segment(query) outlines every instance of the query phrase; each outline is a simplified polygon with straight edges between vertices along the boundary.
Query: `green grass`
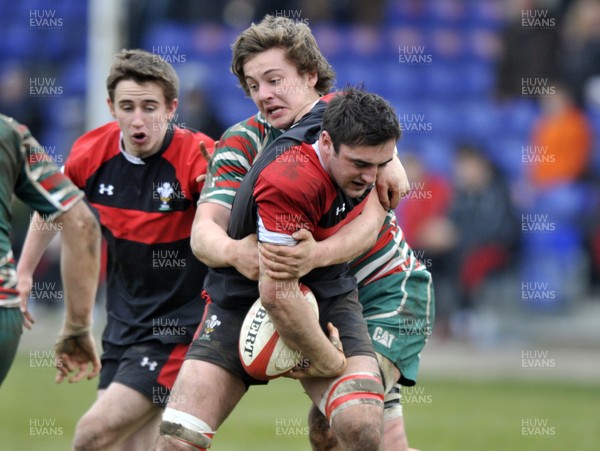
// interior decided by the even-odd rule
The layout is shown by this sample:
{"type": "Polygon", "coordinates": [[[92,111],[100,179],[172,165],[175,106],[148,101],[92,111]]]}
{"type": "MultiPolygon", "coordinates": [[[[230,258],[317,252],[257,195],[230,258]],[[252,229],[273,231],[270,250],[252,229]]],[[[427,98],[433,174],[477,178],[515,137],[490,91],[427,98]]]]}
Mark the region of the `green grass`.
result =
{"type": "MultiPolygon", "coordinates": [[[[567,383],[527,380],[464,381],[430,378],[423,379],[418,387],[405,390],[405,418],[411,446],[427,451],[464,451],[522,450],[529,451],[575,450],[581,451],[598,449],[598,407],[600,403],[600,385],[576,385],[567,383]],[[545,424],[539,428],[530,425],[532,435],[523,435],[523,422],[545,424]]],[[[28,354],[20,353],[0,391],[0,450],[38,451],[69,450],[76,421],[95,399],[96,381],[58,385],[53,382],[54,370],[49,368],[32,368],[28,354]],[[40,430],[47,426],[43,433],[36,434],[36,427],[40,430]]],[[[308,400],[297,381],[275,380],[266,387],[254,387],[215,436],[213,451],[253,450],[262,451],[292,451],[309,449],[306,435],[308,400]]]]}

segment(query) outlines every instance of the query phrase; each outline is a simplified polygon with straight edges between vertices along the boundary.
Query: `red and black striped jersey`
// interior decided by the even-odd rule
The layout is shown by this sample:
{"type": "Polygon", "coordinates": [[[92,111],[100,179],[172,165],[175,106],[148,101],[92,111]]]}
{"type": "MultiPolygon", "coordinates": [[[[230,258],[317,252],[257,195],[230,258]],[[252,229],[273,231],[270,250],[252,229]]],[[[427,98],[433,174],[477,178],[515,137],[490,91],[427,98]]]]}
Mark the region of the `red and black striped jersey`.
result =
{"type": "Polygon", "coordinates": [[[192,253],[189,242],[197,202],[202,185],[195,180],[198,175],[205,173],[207,164],[199,151],[199,142],[203,140],[210,149],[215,142],[206,135],[175,127],[168,131],[161,149],[147,158],[137,159],[123,152],[121,133],[117,123],[112,122],[86,134],[77,140],[66,163],[65,172],[86,194],[88,202],[98,211],[103,234],[107,242],[107,325],[102,339],[119,346],[155,339],[165,342],[189,343],[202,315],[204,306],[200,294],[207,269],[192,253]],[[164,330],[177,331],[171,335],[165,334],[164,330]]]}

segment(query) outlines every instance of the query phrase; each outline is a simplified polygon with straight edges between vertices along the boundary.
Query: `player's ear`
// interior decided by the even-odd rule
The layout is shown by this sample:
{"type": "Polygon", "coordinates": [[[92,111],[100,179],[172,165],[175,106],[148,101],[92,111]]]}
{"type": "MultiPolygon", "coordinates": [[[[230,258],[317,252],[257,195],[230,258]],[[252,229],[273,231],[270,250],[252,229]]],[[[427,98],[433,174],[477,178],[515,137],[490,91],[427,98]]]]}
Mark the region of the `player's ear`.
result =
{"type": "Polygon", "coordinates": [[[171,105],[166,109],[168,109],[168,113],[167,113],[169,121],[171,121],[173,118],[175,114],[178,104],[178,100],[176,97],[171,103],[171,105]]]}
{"type": "Polygon", "coordinates": [[[114,104],[110,98],[109,96],[107,99],[107,102],[112,118],[116,119],[114,104]]]}
{"type": "Polygon", "coordinates": [[[327,147],[332,147],[332,141],[331,137],[327,131],[322,129],[320,137],[321,143],[321,144],[327,147]]]}
{"type": "Polygon", "coordinates": [[[308,72],[307,75],[307,82],[309,87],[314,88],[316,85],[318,81],[318,76],[317,72],[312,72],[314,73],[308,72]]]}

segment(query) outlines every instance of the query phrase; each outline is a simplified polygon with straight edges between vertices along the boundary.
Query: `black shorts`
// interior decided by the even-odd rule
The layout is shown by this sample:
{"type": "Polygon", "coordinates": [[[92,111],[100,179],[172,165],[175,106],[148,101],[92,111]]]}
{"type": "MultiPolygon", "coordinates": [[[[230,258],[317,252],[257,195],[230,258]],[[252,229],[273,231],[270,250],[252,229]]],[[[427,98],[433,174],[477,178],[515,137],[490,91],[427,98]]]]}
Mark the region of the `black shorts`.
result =
{"type": "MultiPolygon", "coordinates": [[[[241,363],[238,350],[238,343],[241,326],[250,307],[246,307],[239,309],[225,309],[215,305],[207,295],[207,302],[203,319],[187,354],[186,359],[200,360],[210,362],[227,370],[243,380],[247,386],[268,383],[253,378],[246,373],[241,363]]],[[[328,334],[326,326],[329,321],[338,328],[346,357],[363,355],[375,357],[374,351],[362,313],[362,308],[358,301],[357,290],[347,294],[319,301],[319,322],[324,332],[328,334]]]]}
{"type": "Polygon", "coordinates": [[[121,346],[103,342],[103,353],[101,359],[102,365],[98,389],[105,389],[113,382],[117,382],[127,386],[139,392],[148,398],[154,404],[162,408],[166,406],[169,394],[180,369],[189,346],[188,344],[164,344],[158,341],[151,341],[133,345],[121,346]]]}

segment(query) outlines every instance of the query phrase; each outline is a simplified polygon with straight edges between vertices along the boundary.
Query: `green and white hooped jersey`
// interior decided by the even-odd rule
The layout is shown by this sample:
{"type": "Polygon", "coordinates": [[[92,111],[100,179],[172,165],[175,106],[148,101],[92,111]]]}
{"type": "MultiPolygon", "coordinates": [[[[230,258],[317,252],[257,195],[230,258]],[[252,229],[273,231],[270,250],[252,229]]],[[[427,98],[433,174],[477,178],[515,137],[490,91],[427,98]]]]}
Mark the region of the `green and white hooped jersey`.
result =
{"type": "Polygon", "coordinates": [[[390,210],[387,214],[383,225],[379,233],[375,246],[366,253],[350,262],[350,272],[356,277],[359,289],[375,281],[391,274],[408,271],[412,272],[426,269],[425,265],[416,257],[414,252],[406,241],[402,230],[398,224],[394,212],[390,210]]]}
{"type": "Polygon", "coordinates": [[[16,290],[16,271],[9,238],[11,230],[13,194],[34,210],[41,214],[44,219],[49,220],[71,208],[84,195],[60,170],[53,160],[31,134],[27,127],[8,117],[0,114],[0,307],[18,307],[18,294],[16,290]]]}

